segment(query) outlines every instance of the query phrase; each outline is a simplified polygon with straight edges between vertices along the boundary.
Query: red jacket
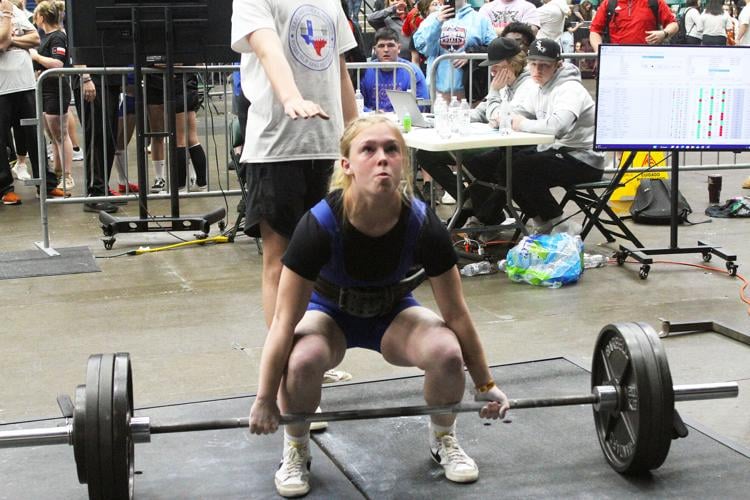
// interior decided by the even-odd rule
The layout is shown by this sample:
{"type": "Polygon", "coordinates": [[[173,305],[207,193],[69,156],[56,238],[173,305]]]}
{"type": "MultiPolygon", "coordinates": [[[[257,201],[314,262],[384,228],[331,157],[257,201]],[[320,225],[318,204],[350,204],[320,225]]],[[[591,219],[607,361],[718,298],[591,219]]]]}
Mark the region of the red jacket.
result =
{"type": "Polygon", "coordinates": [[[419,26],[423,20],[416,6],[407,13],[407,14],[402,27],[402,31],[404,35],[408,36],[412,36],[419,26]]]}

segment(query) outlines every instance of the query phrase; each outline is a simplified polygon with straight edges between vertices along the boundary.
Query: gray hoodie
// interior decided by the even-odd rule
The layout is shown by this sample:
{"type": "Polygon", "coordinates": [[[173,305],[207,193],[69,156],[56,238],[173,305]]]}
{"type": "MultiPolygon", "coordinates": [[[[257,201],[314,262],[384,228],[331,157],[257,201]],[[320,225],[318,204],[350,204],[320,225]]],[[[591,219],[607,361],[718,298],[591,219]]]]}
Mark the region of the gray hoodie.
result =
{"type": "Polygon", "coordinates": [[[589,93],[582,85],[579,68],[569,63],[564,63],[551,80],[541,87],[536,86],[536,91],[527,92],[520,98],[513,101],[513,112],[527,117],[521,125],[521,131],[528,132],[554,134],[556,138],[554,144],[537,146],[539,151],[544,151],[550,148],[556,149],[565,148],[570,155],[591,166],[600,169],[604,168],[604,153],[593,151],[595,108],[595,104],[589,93]]]}
{"type": "Polygon", "coordinates": [[[501,115],[510,113],[511,109],[511,103],[514,98],[519,97],[524,92],[536,87],[528,71],[524,69],[512,84],[496,91],[490,87],[488,95],[477,107],[472,110],[471,117],[472,122],[488,123],[495,112],[500,111],[501,115]]]}

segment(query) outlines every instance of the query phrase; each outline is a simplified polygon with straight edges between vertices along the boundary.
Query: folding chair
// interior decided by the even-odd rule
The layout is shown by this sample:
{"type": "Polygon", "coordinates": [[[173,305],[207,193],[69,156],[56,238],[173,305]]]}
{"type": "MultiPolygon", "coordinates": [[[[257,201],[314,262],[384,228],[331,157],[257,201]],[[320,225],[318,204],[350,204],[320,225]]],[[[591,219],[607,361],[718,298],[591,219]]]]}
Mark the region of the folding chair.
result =
{"type": "Polygon", "coordinates": [[[643,248],[642,244],[624,223],[622,219],[615,213],[608,203],[614,191],[618,188],[624,186],[622,179],[628,168],[624,165],[613,177],[599,181],[572,185],[565,187],[566,193],[560,203],[563,210],[568,202],[574,202],[585,216],[583,226],[580,236],[584,240],[591,230],[596,227],[609,243],[615,242],[615,237],[629,241],[638,248],[643,248]]]}

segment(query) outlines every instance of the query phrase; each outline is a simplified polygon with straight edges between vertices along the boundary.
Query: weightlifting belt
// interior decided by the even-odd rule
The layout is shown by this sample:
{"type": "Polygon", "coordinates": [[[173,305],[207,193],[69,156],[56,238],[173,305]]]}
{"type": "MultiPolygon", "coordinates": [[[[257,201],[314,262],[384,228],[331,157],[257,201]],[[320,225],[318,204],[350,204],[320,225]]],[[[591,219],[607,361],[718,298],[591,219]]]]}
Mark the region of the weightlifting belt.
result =
{"type": "Polygon", "coordinates": [[[404,297],[419,286],[426,278],[426,274],[423,269],[420,269],[393,285],[373,287],[342,287],[330,282],[319,276],[315,283],[315,291],[320,295],[336,304],[344,313],[363,318],[370,318],[387,314],[404,297]]]}

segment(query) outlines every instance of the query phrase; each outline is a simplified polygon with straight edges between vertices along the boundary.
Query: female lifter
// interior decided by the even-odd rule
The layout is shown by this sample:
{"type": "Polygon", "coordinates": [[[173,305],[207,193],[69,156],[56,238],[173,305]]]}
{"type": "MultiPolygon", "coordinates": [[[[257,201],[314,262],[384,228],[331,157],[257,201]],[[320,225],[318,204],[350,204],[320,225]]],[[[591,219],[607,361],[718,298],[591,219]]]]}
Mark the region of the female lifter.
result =
{"type": "MultiPolygon", "coordinates": [[[[405,142],[395,125],[384,117],[370,117],[354,121],[346,128],[340,144],[341,160],[332,180],[333,191],[304,216],[297,226],[283,260],[277,304],[261,358],[258,394],[250,413],[250,431],[261,435],[277,431],[280,413],[313,413],[320,402],[322,374],[341,363],[347,348],[360,347],[380,352],[385,360],[397,366],[415,366],[425,371],[424,398],[430,406],[458,403],[464,394],[464,364],[477,388],[477,400],[489,401],[479,414],[487,419],[503,416],[509,407],[505,394],[493,383],[479,338],[465,302],[449,234],[438,218],[411,194],[409,165],[405,142]],[[442,318],[416,301],[410,292],[377,295],[377,289],[398,291],[400,282],[414,265],[425,268],[442,318]],[[349,299],[340,307],[337,294],[343,287],[349,299]]],[[[285,431],[282,465],[275,475],[276,488],[282,496],[300,496],[309,492],[309,425],[287,425],[285,431]]],[[[454,414],[431,416],[429,437],[433,458],[442,465],[449,481],[470,482],[478,478],[478,466],[457,444],[454,414]]]]}

